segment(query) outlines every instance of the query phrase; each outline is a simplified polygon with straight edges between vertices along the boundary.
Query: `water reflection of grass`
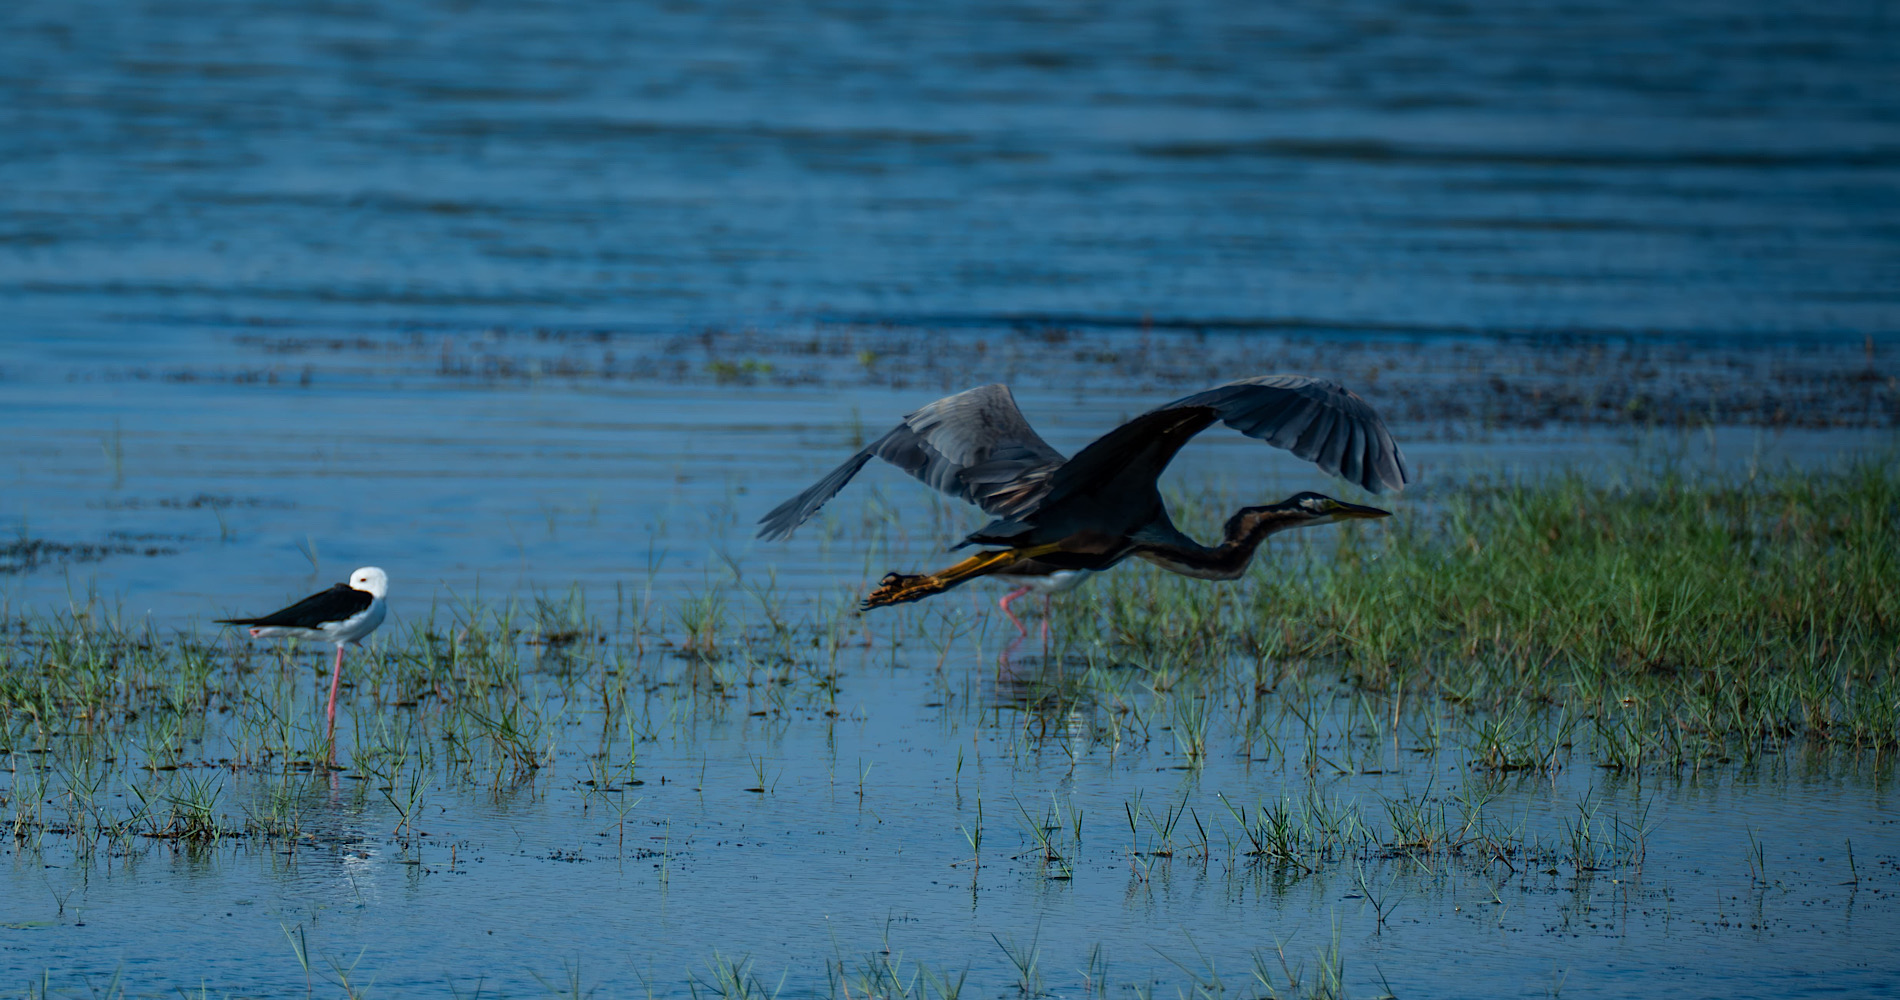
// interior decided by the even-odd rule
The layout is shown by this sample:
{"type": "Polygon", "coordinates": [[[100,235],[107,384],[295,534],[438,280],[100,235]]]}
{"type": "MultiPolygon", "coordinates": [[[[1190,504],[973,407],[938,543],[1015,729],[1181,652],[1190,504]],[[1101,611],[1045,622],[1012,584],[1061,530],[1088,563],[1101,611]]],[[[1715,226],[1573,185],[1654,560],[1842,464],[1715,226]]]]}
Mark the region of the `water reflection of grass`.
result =
{"type": "MultiPolygon", "coordinates": [[[[334,773],[313,700],[312,665],[298,652],[126,625],[96,607],[9,621],[0,645],[0,822],[18,853],[66,850],[85,863],[152,853],[337,846],[316,796],[343,794],[414,863],[421,849],[416,822],[477,792],[502,802],[574,759],[565,773],[601,811],[601,849],[627,854],[626,821],[640,809],[642,747],[694,744],[705,725],[762,726],[769,742],[798,726],[833,728],[845,714],[905,710],[863,695],[849,665],[874,654],[931,674],[932,719],[987,729],[1010,761],[1142,754],[1197,774],[1237,755],[1279,771],[1274,784],[1145,799],[1139,784],[1117,792],[1128,835],[1096,835],[1076,797],[1014,797],[1003,824],[984,825],[982,778],[964,774],[960,744],[946,854],[975,873],[979,860],[1044,884],[1090,877],[1109,860],[1139,886],[1175,865],[1219,865],[1243,885],[1349,877],[1382,921],[1415,876],[1452,870],[1486,880],[1642,870],[1656,825],[1643,798],[1604,792],[1618,777],[1735,770],[1790,747],[1856,766],[1900,745],[1899,478],[1871,464],[1843,472],[1711,482],[1671,473],[1609,487],[1574,478],[1461,488],[1378,531],[1344,531],[1271,551],[1240,585],[1210,585],[1132,566],[1060,601],[1056,647],[981,682],[953,651],[978,630],[949,604],[855,619],[843,594],[801,614],[792,595],[737,577],[670,599],[646,593],[604,617],[577,590],[499,606],[472,601],[435,609],[355,662],[334,773]],[[1544,814],[1500,804],[1513,782],[1564,777],[1574,799],[1544,814]],[[1450,761],[1464,780],[1393,788],[1360,775],[1404,774],[1409,761],[1450,761]]],[[[956,997],[963,979],[888,949],[827,967],[835,993],[956,997]]],[[[1337,939],[1308,972],[1283,956],[1259,956],[1256,987],[1288,994],[1337,995],[1341,960],[1337,939]]],[[[723,996],[775,995],[748,962],[715,956],[692,991],[723,996]]],[[[871,802],[897,762],[845,759],[835,784],[871,802]]],[[[774,790],[790,762],[741,745],[747,790],[774,790]]],[[[1004,949],[1023,982],[1035,981],[1034,945],[1004,949]]],[[[1188,520],[1214,521],[1225,511],[1213,500],[1189,503],[1188,520]]],[[[1768,861],[1752,830],[1744,865],[1759,878],[1768,861]]],[[[1210,965],[1195,986],[1219,993],[1210,965]]]]}

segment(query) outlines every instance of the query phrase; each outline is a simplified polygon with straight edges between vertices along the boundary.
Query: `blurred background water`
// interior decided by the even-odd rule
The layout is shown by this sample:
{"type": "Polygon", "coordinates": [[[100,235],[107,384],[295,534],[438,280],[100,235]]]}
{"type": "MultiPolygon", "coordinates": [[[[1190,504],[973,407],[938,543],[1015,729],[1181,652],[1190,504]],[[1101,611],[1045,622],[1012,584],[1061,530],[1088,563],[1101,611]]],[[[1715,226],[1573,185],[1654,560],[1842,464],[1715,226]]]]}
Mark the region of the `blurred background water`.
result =
{"type": "Polygon", "coordinates": [[[10,338],[83,335],[100,345],[197,337],[220,325],[376,327],[422,323],[652,327],[839,315],[903,323],[1050,316],[1467,331],[1524,330],[1810,334],[1893,330],[1900,311],[1900,76],[1893,5],[1866,0],[1824,6],[1607,0],[1559,8],[1387,0],[1341,3],[946,3],[907,9],[858,2],[567,4],[19,0],[0,14],[0,297],[10,338]]]}

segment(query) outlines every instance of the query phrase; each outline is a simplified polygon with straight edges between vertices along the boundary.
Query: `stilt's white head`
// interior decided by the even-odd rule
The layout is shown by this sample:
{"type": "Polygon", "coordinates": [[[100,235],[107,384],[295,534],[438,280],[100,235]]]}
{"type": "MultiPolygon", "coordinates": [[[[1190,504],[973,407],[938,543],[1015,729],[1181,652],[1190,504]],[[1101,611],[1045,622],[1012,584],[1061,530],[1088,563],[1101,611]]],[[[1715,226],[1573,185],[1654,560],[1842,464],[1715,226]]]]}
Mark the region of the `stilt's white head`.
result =
{"type": "Polygon", "coordinates": [[[351,574],[349,585],[354,589],[364,591],[379,599],[386,597],[388,588],[387,577],[384,571],[377,567],[364,567],[356,570],[351,574]]]}

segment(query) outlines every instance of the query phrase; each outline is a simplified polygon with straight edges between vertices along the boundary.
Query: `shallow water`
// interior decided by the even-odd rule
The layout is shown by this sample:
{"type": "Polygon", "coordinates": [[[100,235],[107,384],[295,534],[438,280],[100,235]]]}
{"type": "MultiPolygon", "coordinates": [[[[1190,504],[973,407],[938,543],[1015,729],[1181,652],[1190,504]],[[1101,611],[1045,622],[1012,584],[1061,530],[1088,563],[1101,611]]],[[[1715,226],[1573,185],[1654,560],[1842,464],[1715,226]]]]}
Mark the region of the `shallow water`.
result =
{"type": "MultiPolygon", "coordinates": [[[[685,603],[714,592],[744,627],[761,617],[745,588],[773,581],[793,613],[825,616],[886,570],[929,565],[967,517],[879,468],[785,545],[753,543],[752,520],[919,403],[984,380],[1010,381],[1034,423],[1065,452],[1145,407],[1239,374],[1291,369],[1339,377],[1387,413],[1423,478],[1393,509],[1429,517],[1436,484],[1570,468],[1621,478],[1661,466],[1731,475],[1892,452],[1900,398],[1892,356],[1900,323],[1900,111],[1889,8],[1598,4],[1557,13],[1423,4],[1015,6],[949,4],[899,17],[868,5],[285,5],[187,3],[16,3],[0,19],[0,524],[48,546],[0,557],[0,600],[11,614],[103,605],[166,632],[273,607],[374,562],[395,581],[386,640],[460,603],[582,594],[603,624],[642,616],[676,640],[685,603]]],[[[838,996],[827,977],[885,947],[967,983],[972,995],[1259,995],[1253,959],[1301,966],[1307,990],[1335,937],[1353,995],[1868,995],[1900,989],[1890,762],[1792,750],[1714,773],[1623,779],[1577,755],[1550,778],[1484,778],[1459,751],[1353,741],[1351,701],[1326,695],[1327,757],[1350,760],[1319,775],[1217,722],[1207,762],[1185,769],[1169,729],[1095,741],[1110,714],[1037,715],[1024,693],[1050,673],[1032,642],[999,677],[995,590],[974,589],[853,631],[833,704],[807,684],[782,700],[741,686],[731,701],[657,688],[633,786],[598,772],[628,738],[543,670],[525,682],[550,700],[551,763],[527,776],[430,772],[421,831],[399,834],[366,750],[400,712],[345,693],[343,773],[229,766],[231,729],[213,719],[173,773],[122,760],[127,788],[212,781],[227,818],[290,795],[315,837],[81,857],[61,838],[8,846],[0,883],[0,977],[77,993],[121,975],[134,993],[288,994],[306,983],[287,934],[306,944],[318,992],[542,994],[579,976],[608,995],[706,993],[712,956],[750,957],[766,994],[838,996]],[[1492,810],[1547,846],[1583,815],[1608,839],[1641,815],[1647,853],[1593,870],[1371,857],[1303,873],[1247,858],[1224,812],[1313,786],[1381,821],[1385,803],[1491,792],[1492,810]],[[1125,823],[1136,797],[1153,813],[1184,803],[1211,837],[1157,858],[1154,822],[1125,823]],[[1066,873],[1033,852],[1030,828],[1051,807],[1084,821],[1066,873]],[[1041,959],[1026,988],[1004,952],[1034,942],[1041,959]],[[967,862],[979,795],[987,829],[980,869],[967,862]]],[[[1182,455],[1169,486],[1271,499],[1324,484],[1296,460],[1214,433],[1182,455]]],[[[279,676],[294,720],[314,718],[319,651],[279,676]]],[[[10,796],[46,772],[26,739],[7,758],[10,796]]],[[[646,668],[687,677],[697,668],[653,648],[646,668]]]]}
{"type": "MultiPolygon", "coordinates": [[[[1311,974],[1336,935],[1351,992],[1619,995],[1660,989],[1692,995],[1872,994],[1891,989],[1900,970],[1890,766],[1788,754],[1724,774],[1608,780],[1580,756],[1550,777],[1484,778],[1455,751],[1415,754],[1415,731],[1379,747],[1334,732],[1320,747],[1332,765],[1310,780],[1294,755],[1222,751],[1187,769],[1164,730],[1105,744],[1081,737],[1044,739],[984,666],[956,655],[940,673],[910,654],[868,649],[844,669],[837,719],[795,694],[789,707],[753,689],[660,723],[660,734],[607,792],[592,759],[626,739],[596,711],[572,702],[556,713],[559,750],[549,768],[514,780],[481,774],[429,783],[417,837],[392,836],[396,818],[360,767],[333,774],[218,769],[176,773],[216,778],[237,803],[278,785],[299,797],[312,838],[292,847],[256,840],[197,850],[161,845],[133,856],[76,858],[51,837],[42,851],[15,850],[0,955],[16,981],[53,969],[56,984],[121,976],[141,988],[188,982],[250,994],[295,991],[303,977],[284,934],[299,933],[322,981],[348,975],[395,995],[484,990],[536,994],[577,965],[587,986],[679,996],[717,954],[754,959],[766,991],[829,996],[826,962],[855,971],[883,948],[954,974],[967,968],[975,996],[1018,992],[1003,945],[1039,948],[1041,990],[1085,994],[1091,947],[1100,946],[1111,993],[1189,987],[1217,972],[1245,996],[1257,952],[1277,971],[1276,947],[1311,974]],[[1311,789],[1379,818],[1378,802],[1490,795],[1489,816],[1555,846],[1581,808],[1607,836],[1633,823],[1649,830],[1641,864],[1607,862],[1598,870],[1518,855],[1513,863],[1380,857],[1319,866],[1314,874],[1251,857],[1224,810],[1311,789]],[[1063,865],[1044,862],[1027,829],[1053,810],[1060,826],[1079,814],[1083,834],[1063,865]],[[985,837],[976,868],[966,838],[981,799],[985,837]],[[1169,842],[1157,816],[1174,807],[1193,811],[1169,842]],[[1751,843],[1762,844],[1763,878],[1752,877],[1751,843]],[[1143,817],[1132,849],[1125,811],[1143,817]]],[[[191,752],[213,759],[229,751],[212,739],[191,752]]]]}

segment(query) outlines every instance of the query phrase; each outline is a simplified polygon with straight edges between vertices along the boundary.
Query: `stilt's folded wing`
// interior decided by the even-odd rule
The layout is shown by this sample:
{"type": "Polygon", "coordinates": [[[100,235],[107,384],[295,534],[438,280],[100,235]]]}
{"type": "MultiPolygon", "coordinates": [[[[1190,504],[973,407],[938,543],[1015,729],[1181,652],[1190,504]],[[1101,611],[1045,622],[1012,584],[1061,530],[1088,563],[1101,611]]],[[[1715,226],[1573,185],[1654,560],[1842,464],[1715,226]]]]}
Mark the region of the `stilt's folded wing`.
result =
{"type": "Polygon", "coordinates": [[[344,621],[370,607],[374,598],[369,592],[355,589],[346,583],[339,583],[326,590],[305,598],[290,606],[262,617],[246,619],[217,620],[220,624],[304,628],[318,628],[327,623],[344,621]]]}

